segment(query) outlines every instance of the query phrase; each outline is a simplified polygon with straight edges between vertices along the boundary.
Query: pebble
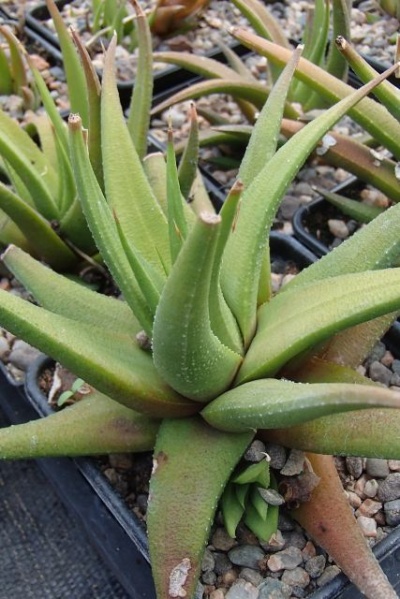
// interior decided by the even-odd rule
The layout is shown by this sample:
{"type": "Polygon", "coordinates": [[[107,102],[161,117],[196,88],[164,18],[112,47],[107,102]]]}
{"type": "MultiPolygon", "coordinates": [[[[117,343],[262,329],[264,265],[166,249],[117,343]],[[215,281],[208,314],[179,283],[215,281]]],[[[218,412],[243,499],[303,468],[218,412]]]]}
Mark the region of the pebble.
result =
{"type": "Polygon", "coordinates": [[[215,552],[214,555],[215,562],[215,566],[214,570],[218,576],[222,576],[223,575],[232,568],[232,565],[228,557],[223,553],[219,553],[215,552]]]}
{"type": "Polygon", "coordinates": [[[370,517],[375,515],[382,507],[382,503],[381,503],[370,498],[366,498],[368,499],[364,500],[359,508],[356,512],[356,516],[365,516],[370,517]]]}
{"type": "Polygon", "coordinates": [[[349,230],[345,222],[341,220],[337,219],[328,219],[328,227],[333,236],[342,239],[346,239],[349,235],[349,230]]]}
{"type": "Polygon", "coordinates": [[[286,546],[292,546],[297,548],[301,550],[305,547],[307,540],[304,535],[300,526],[297,530],[287,531],[283,531],[283,536],[285,540],[286,546]]]}
{"type": "Polygon", "coordinates": [[[285,583],[296,587],[305,588],[310,582],[310,575],[303,568],[297,567],[292,570],[286,569],[283,573],[281,580],[285,583]]]}
{"type": "Polygon", "coordinates": [[[377,480],[375,479],[371,479],[366,482],[364,488],[364,492],[368,497],[373,498],[375,497],[377,493],[379,488],[379,484],[377,480]]]}
{"type": "Polygon", "coordinates": [[[245,451],[244,458],[245,460],[251,462],[259,462],[265,458],[266,450],[265,444],[261,440],[256,440],[251,443],[249,448],[245,451]]]}
{"type": "Polygon", "coordinates": [[[228,591],[226,595],[226,599],[258,599],[259,595],[259,592],[257,588],[249,582],[239,579],[228,591]]]}
{"type": "Polygon", "coordinates": [[[383,478],[389,475],[389,468],[387,460],[381,459],[371,458],[366,459],[366,471],[368,475],[377,478],[383,478]]]}
{"type": "Polygon", "coordinates": [[[271,578],[267,578],[259,587],[259,594],[258,599],[289,599],[292,593],[291,587],[280,580],[275,579],[271,578]]]}
{"type": "Polygon", "coordinates": [[[267,564],[269,571],[275,572],[286,569],[290,570],[295,568],[300,565],[303,561],[303,557],[300,549],[296,547],[291,546],[281,551],[276,553],[269,558],[267,564]]]}
{"type": "Polygon", "coordinates": [[[369,371],[369,377],[374,381],[379,382],[387,386],[390,385],[390,382],[393,375],[392,371],[388,368],[378,361],[374,361],[370,364],[369,371]]]}
{"type": "Polygon", "coordinates": [[[210,598],[208,599],[225,599],[225,594],[223,590],[221,589],[214,589],[210,594],[210,598]]]}
{"type": "Polygon", "coordinates": [[[242,568],[239,574],[239,578],[243,579],[257,587],[261,584],[263,580],[263,576],[257,571],[251,568],[242,568]]]}
{"type": "Polygon", "coordinates": [[[349,473],[350,474],[355,478],[359,478],[361,475],[363,471],[363,459],[359,457],[346,457],[345,459],[346,467],[349,473]]]}
{"type": "Polygon", "coordinates": [[[214,555],[207,547],[206,549],[203,558],[201,568],[203,572],[208,572],[213,570],[215,566],[215,562],[214,555]]]}
{"type": "Polygon", "coordinates": [[[228,553],[228,556],[231,562],[236,565],[253,568],[255,569],[259,569],[259,563],[265,556],[263,551],[260,546],[252,545],[241,545],[231,549],[228,553]]]}
{"type": "Polygon", "coordinates": [[[41,352],[20,339],[17,339],[14,343],[11,351],[8,357],[9,362],[19,369],[26,371],[31,362],[35,360],[41,353],[41,352]]]}
{"type": "Polygon", "coordinates": [[[270,553],[276,552],[282,550],[285,546],[285,540],[282,534],[282,532],[278,529],[270,538],[268,542],[261,542],[260,544],[265,552],[270,553]]]}
{"type": "Polygon", "coordinates": [[[304,452],[296,449],[292,449],[286,462],[284,466],[281,470],[281,474],[285,476],[293,476],[299,474],[303,471],[305,457],[304,452]]]}
{"type": "Polygon", "coordinates": [[[384,512],[387,524],[391,526],[396,526],[400,524],[400,499],[395,500],[386,502],[384,505],[384,512]]]}
{"type": "Polygon", "coordinates": [[[213,534],[211,539],[211,543],[216,550],[224,551],[228,551],[238,544],[236,540],[231,538],[223,527],[218,527],[213,534]]]}
{"type": "Polygon", "coordinates": [[[357,522],[361,529],[364,536],[368,538],[368,537],[375,538],[377,533],[377,524],[375,519],[364,516],[360,516],[357,518],[357,522]]]}
{"type": "Polygon", "coordinates": [[[330,565],[332,566],[328,566],[317,580],[317,587],[321,587],[328,583],[340,573],[340,568],[335,565],[330,565]]]}
{"type": "Polygon", "coordinates": [[[270,464],[271,468],[273,468],[277,470],[281,470],[285,464],[287,457],[285,448],[281,446],[269,443],[265,444],[265,452],[269,455],[270,459],[270,464]]]}
{"type": "Polygon", "coordinates": [[[264,501],[270,505],[277,506],[284,504],[285,502],[284,498],[275,490],[270,488],[266,489],[259,488],[258,490],[264,501]]]}
{"type": "Polygon", "coordinates": [[[1,336],[0,339],[0,359],[4,361],[6,359],[10,352],[10,347],[9,343],[6,338],[1,336]]]}
{"type": "Polygon", "coordinates": [[[237,571],[231,568],[222,575],[222,583],[227,587],[229,587],[237,580],[238,576],[237,571]]]}
{"type": "Polygon", "coordinates": [[[303,559],[305,562],[312,558],[316,557],[316,550],[315,546],[311,541],[307,541],[307,542],[303,549],[302,548],[302,553],[303,559]]]}
{"type": "Polygon", "coordinates": [[[351,491],[346,491],[346,493],[348,497],[351,508],[352,506],[354,509],[358,509],[360,506],[362,502],[362,499],[355,493],[351,491]]]}
{"type": "Polygon", "coordinates": [[[388,460],[389,469],[392,471],[400,471],[400,460],[388,460]]]}
{"type": "Polygon", "coordinates": [[[318,578],[323,572],[326,565],[326,560],[325,556],[321,555],[317,555],[313,557],[306,561],[305,566],[305,571],[309,574],[311,578],[318,578]]]}
{"type": "Polygon", "coordinates": [[[202,574],[201,579],[204,584],[212,586],[213,584],[214,586],[217,581],[217,576],[215,572],[213,571],[207,571],[202,574]]]}
{"type": "Polygon", "coordinates": [[[400,498],[400,473],[396,472],[389,474],[382,482],[379,488],[377,496],[380,501],[384,503],[400,498]]]}

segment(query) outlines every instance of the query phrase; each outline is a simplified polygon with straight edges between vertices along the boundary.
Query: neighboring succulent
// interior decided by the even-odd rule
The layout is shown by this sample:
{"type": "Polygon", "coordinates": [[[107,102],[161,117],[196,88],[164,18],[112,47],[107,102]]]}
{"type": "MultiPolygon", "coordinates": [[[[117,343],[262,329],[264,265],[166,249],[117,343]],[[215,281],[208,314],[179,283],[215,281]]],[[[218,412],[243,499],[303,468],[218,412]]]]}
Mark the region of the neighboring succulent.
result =
{"type": "MultiPolygon", "coordinates": [[[[340,166],[386,194],[391,201],[397,202],[400,198],[398,161],[400,157],[399,91],[392,83],[386,82],[376,90],[375,94],[384,107],[370,98],[351,111],[351,117],[368,132],[368,137],[363,143],[347,136],[331,132],[322,140],[315,154],[321,161],[334,166],[340,166]],[[379,159],[371,146],[382,145],[393,156],[379,159]]],[[[200,145],[218,144],[230,148],[245,147],[249,137],[258,112],[268,96],[271,87],[256,80],[244,63],[228,49],[224,48],[229,65],[224,65],[212,59],[200,58],[187,53],[167,52],[156,53],[157,59],[180,65],[202,76],[207,80],[188,87],[155,106],[152,113],[159,113],[176,103],[214,93],[231,94],[236,100],[248,125],[233,125],[211,111],[206,110],[201,113],[210,122],[211,127],[200,132],[200,145]]],[[[304,112],[313,107],[318,97],[318,105],[329,105],[352,92],[352,88],[337,77],[339,71],[320,64],[316,58],[316,54],[310,51],[307,58],[303,55],[295,76],[297,84],[286,106],[281,131],[283,138],[290,137],[303,126],[302,119],[308,119],[304,112]]],[[[259,35],[245,29],[235,28],[230,32],[236,39],[251,50],[267,58],[269,69],[275,67],[279,72],[292,53],[284,36],[271,33],[267,8],[258,0],[235,0],[259,35]]],[[[369,80],[377,74],[356,52],[347,41],[349,33],[336,36],[337,43],[330,46],[331,51],[335,50],[345,64],[349,63],[362,81],[369,80]]],[[[342,2],[333,3],[335,23],[342,12],[346,10],[342,2]]],[[[335,33],[348,30],[348,18],[343,18],[343,27],[336,26],[335,33]]],[[[316,10],[316,16],[321,13],[316,10]]]]}
{"type": "MultiPolygon", "coordinates": [[[[391,267],[400,254],[400,205],[391,208],[323,259],[304,270],[275,296],[271,293],[268,241],[272,221],[287,187],[322,136],[357,102],[389,73],[348,96],[299,131],[283,146],[276,150],[286,95],[301,52],[295,51],[258,116],[237,180],[218,215],[206,200],[206,207],[184,202],[178,176],[185,181],[190,168],[177,171],[171,138],[165,162],[159,154],[142,161],[121,108],[113,69],[116,41],[114,37],[107,52],[100,102],[101,155],[98,161],[105,185],[101,184],[89,156],[87,141],[91,136],[76,113],[69,117],[69,147],[74,181],[83,211],[99,251],[121,291],[125,302],[98,294],[55,273],[18,248],[10,246],[3,255],[3,263],[25,285],[42,308],[0,289],[0,325],[56,358],[94,389],[76,405],[38,421],[0,430],[0,457],[4,459],[50,455],[78,455],[155,449],[147,521],[152,569],[159,599],[194,596],[204,549],[220,496],[240,458],[256,435],[284,437],[286,446],[300,445],[303,427],[311,429],[308,440],[314,452],[325,451],[328,443],[339,453],[400,459],[400,393],[377,385],[354,370],[400,311],[400,269],[391,267]],[[343,433],[358,420],[361,408],[371,415],[370,427],[344,438],[343,433]],[[317,435],[325,425],[323,440],[317,435]]],[[[295,515],[370,599],[393,599],[396,595],[375,560],[352,515],[330,457],[310,454],[309,459],[322,482],[295,515]]],[[[245,519],[259,522],[261,537],[277,516],[260,502],[259,493],[251,491],[251,503],[243,503],[243,490],[235,490],[233,505],[224,500],[225,518],[233,532],[239,506],[246,507],[245,519]]],[[[259,487],[269,486],[264,464],[256,465],[259,487]]],[[[148,39],[147,21],[139,11],[138,22],[148,39]]],[[[236,474],[230,485],[252,482],[236,474]]]]}

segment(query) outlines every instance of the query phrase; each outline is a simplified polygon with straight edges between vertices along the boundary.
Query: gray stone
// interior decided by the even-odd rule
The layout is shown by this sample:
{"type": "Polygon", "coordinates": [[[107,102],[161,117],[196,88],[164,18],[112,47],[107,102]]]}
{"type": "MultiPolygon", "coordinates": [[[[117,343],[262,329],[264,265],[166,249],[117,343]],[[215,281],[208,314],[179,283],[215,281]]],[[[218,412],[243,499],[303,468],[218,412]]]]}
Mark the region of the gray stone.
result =
{"type": "Polygon", "coordinates": [[[259,492],[262,497],[266,503],[267,503],[274,506],[279,506],[285,503],[285,501],[283,497],[275,490],[270,488],[268,489],[258,488],[259,492]]]}
{"type": "Polygon", "coordinates": [[[387,386],[389,386],[392,375],[392,371],[388,368],[378,361],[373,361],[370,365],[369,370],[369,374],[370,378],[374,381],[379,382],[387,386]]]}
{"type": "Polygon", "coordinates": [[[276,552],[282,550],[285,546],[285,540],[279,528],[270,538],[268,542],[260,542],[261,546],[265,552],[270,553],[276,552]]]}
{"type": "Polygon", "coordinates": [[[282,201],[279,209],[279,213],[280,217],[284,219],[289,220],[293,217],[300,205],[300,199],[298,196],[286,195],[282,201]]]}
{"type": "Polygon", "coordinates": [[[395,359],[392,363],[391,368],[394,373],[400,375],[400,361],[399,359],[395,359]]]}
{"type": "Polygon", "coordinates": [[[368,475],[374,478],[384,478],[388,476],[389,472],[389,468],[387,460],[374,458],[368,458],[366,461],[366,471],[368,475]]]}
{"type": "Polygon", "coordinates": [[[259,462],[265,458],[266,450],[264,443],[260,440],[254,440],[244,454],[244,459],[250,462],[259,462]]]}
{"type": "Polygon", "coordinates": [[[379,488],[377,495],[379,500],[384,503],[400,498],[400,472],[393,472],[388,475],[385,480],[383,480],[379,488]]]}
{"type": "Polygon", "coordinates": [[[229,551],[228,556],[232,563],[240,566],[247,567],[255,569],[259,569],[259,562],[266,556],[260,546],[252,545],[242,545],[233,548],[229,551]]]}
{"type": "Polygon", "coordinates": [[[334,236],[340,239],[346,239],[349,235],[349,231],[345,222],[339,219],[329,219],[327,223],[330,231],[334,236]]]}
{"type": "Polygon", "coordinates": [[[217,580],[217,576],[215,572],[211,571],[207,571],[202,574],[201,579],[204,585],[213,585],[215,584],[217,580]]]}
{"type": "Polygon", "coordinates": [[[259,595],[259,592],[257,588],[249,582],[242,580],[238,579],[231,587],[228,591],[226,595],[226,599],[258,599],[259,595]]]}
{"type": "Polygon", "coordinates": [[[387,525],[396,526],[400,524],[400,499],[395,500],[386,502],[384,505],[384,511],[387,525]]]}
{"type": "Polygon", "coordinates": [[[198,582],[194,596],[194,598],[192,599],[202,599],[204,595],[204,593],[205,587],[199,582],[198,582]]]}
{"type": "Polygon", "coordinates": [[[285,464],[287,457],[286,450],[284,447],[270,443],[267,443],[265,446],[266,453],[270,456],[270,466],[277,470],[281,470],[285,464]]]}
{"type": "Polygon", "coordinates": [[[12,349],[9,355],[8,360],[15,366],[20,369],[25,371],[31,363],[33,361],[39,356],[41,352],[18,338],[13,345],[12,349]]]}
{"type": "Polygon", "coordinates": [[[379,484],[376,479],[372,479],[365,482],[364,491],[365,495],[370,498],[374,498],[377,494],[379,488],[379,484]]]}
{"type": "Polygon", "coordinates": [[[300,549],[296,547],[291,546],[281,551],[276,553],[269,558],[267,564],[268,568],[273,572],[275,572],[286,569],[290,570],[295,568],[300,565],[303,561],[303,557],[300,549]]]}
{"type": "Polygon", "coordinates": [[[292,449],[286,462],[284,466],[281,470],[281,474],[285,476],[293,476],[299,474],[303,471],[305,456],[303,451],[295,449],[292,449]]]}
{"type": "Polygon", "coordinates": [[[261,584],[263,580],[263,576],[257,571],[251,568],[242,568],[239,575],[240,578],[252,584],[256,587],[257,587],[261,584]]]}
{"type": "Polygon", "coordinates": [[[203,558],[201,568],[203,572],[211,571],[214,569],[215,565],[215,561],[213,553],[208,549],[206,548],[203,558]]]}
{"type": "Polygon", "coordinates": [[[390,380],[390,386],[395,386],[400,387],[400,375],[396,373],[393,373],[390,380]]]}
{"type": "Polygon", "coordinates": [[[326,560],[325,556],[321,555],[317,555],[309,559],[305,564],[305,569],[311,578],[318,578],[323,572],[326,565],[326,560]]]}
{"type": "Polygon", "coordinates": [[[282,533],[287,547],[292,546],[301,549],[305,547],[307,540],[302,532],[296,530],[291,531],[285,531],[282,533]]]}
{"type": "Polygon", "coordinates": [[[231,538],[223,527],[218,527],[213,534],[211,539],[211,543],[216,550],[228,551],[237,544],[236,540],[231,538]]]}
{"type": "Polygon", "coordinates": [[[317,583],[318,587],[322,587],[323,585],[327,584],[340,573],[340,569],[335,565],[331,565],[326,568],[322,574],[317,580],[317,583]]]}
{"type": "Polygon", "coordinates": [[[289,571],[288,569],[284,571],[281,580],[285,583],[289,585],[304,588],[310,583],[310,578],[309,574],[305,570],[305,568],[297,567],[289,571]]]}
{"type": "Polygon", "coordinates": [[[9,355],[10,351],[10,346],[8,341],[5,337],[1,336],[0,337],[0,359],[4,360],[9,355]]]}
{"type": "Polygon", "coordinates": [[[283,532],[288,531],[293,531],[295,527],[295,524],[292,518],[286,513],[282,511],[279,512],[278,523],[278,529],[283,532]]]}
{"type": "Polygon", "coordinates": [[[258,599],[288,599],[291,595],[291,587],[279,580],[271,578],[267,578],[259,587],[259,595],[258,599]]]}
{"type": "Polygon", "coordinates": [[[373,361],[378,361],[378,362],[382,359],[386,352],[386,346],[380,341],[376,343],[369,355],[369,356],[366,362],[369,366],[373,361]]]}
{"type": "Polygon", "coordinates": [[[363,459],[358,457],[346,457],[345,461],[348,472],[356,479],[360,477],[362,473],[363,469],[363,459]]]}
{"type": "Polygon", "coordinates": [[[214,553],[215,564],[214,571],[215,571],[217,575],[222,575],[226,572],[230,570],[232,568],[232,564],[227,556],[223,553],[216,553],[218,552],[214,553]]]}

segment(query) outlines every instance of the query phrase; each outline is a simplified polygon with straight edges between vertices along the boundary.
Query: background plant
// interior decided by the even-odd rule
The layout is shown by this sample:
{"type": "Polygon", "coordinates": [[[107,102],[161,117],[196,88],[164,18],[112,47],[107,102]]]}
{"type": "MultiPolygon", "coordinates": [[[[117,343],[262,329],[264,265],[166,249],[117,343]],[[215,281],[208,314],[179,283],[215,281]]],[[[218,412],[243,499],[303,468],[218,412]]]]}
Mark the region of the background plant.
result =
{"type": "MultiPolygon", "coordinates": [[[[155,448],[148,514],[149,542],[155,582],[159,598],[194,592],[204,546],[222,488],[258,429],[281,429],[290,436],[290,427],[343,411],[386,406],[393,418],[385,436],[391,447],[381,450],[381,436],[374,431],[363,454],[399,457],[398,410],[400,394],[373,385],[349,367],[360,360],[400,310],[399,269],[388,268],[399,253],[398,221],[400,214],[397,206],[382,215],[347,243],[309,269],[272,298],[269,273],[268,234],[275,214],[287,186],[320,138],[378,82],[346,97],[276,150],[285,99],[300,52],[293,55],[259,116],[236,182],[218,216],[209,205],[183,202],[171,139],[165,162],[158,154],[141,159],[143,136],[125,119],[118,98],[113,65],[116,41],[114,37],[107,53],[101,94],[92,93],[96,87],[88,83],[90,112],[99,116],[84,130],[82,116],[70,115],[68,144],[74,182],[84,214],[98,249],[125,298],[125,302],[99,295],[53,272],[16,247],[10,247],[3,256],[4,264],[22,281],[42,308],[0,290],[0,320],[3,326],[56,358],[96,390],[76,405],[40,421],[0,431],[0,451],[2,458],[63,454],[71,455],[155,448]],[[335,364],[334,351],[347,346],[346,336],[357,339],[356,352],[347,351],[347,366],[335,364]],[[90,137],[97,130],[92,123],[100,123],[101,150],[94,160],[90,155],[90,137]],[[369,320],[363,336],[353,326],[369,320]],[[383,240],[377,228],[386,232],[383,240]]],[[[343,560],[343,548],[332,535],[324,535],[323,544],[369,597],[395,597],[380,571],[347,508],[338,502],[347,526],[342,531],[341,544],[353,537],[352,555],[343,560]]],[[[133,101],[149,107],[151,98],[138,84],[133,101]]],[[[86,54],[81,51],[86,81],[93,81],[86,54]]],[[[348,453],[357,450],[363,431],[346,445],[348,453]]],[[[149,40],[147,22],[136,5],[145,40],[149,40]]],[[[143,66],[145,81],[152,75],[145,52],[143,66]]],[[[316,524],[312,514],[301,517],[307,529],[316,524]]],[[[331,432],[339,444],[341,426],[331,432]]],[[[375,419],[378,432],[384,417],[375,419]]]]}

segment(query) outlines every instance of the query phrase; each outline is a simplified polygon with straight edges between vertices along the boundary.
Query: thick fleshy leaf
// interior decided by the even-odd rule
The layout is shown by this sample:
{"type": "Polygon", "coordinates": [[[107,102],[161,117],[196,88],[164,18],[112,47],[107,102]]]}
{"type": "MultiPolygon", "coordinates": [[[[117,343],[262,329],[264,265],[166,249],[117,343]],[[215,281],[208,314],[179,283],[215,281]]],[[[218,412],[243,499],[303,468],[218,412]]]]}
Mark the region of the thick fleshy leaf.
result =
{"type": "Polygon", "coordinates": [[[111,334],[110,330],[104,329],[55,314],[21,299],[5,291],[0,291],[0,319],[1,325],[60,362],[78,376],[97,389],[123,404],[133,409],[154,417],[173,417],[190,415],[198,411],[198,406],[174,392],[158,376],[149,353],[141,349],[129,331],[124,334],[111,334]]]}
{"type": "Polygon", "coordinates": [[[38,256],[52,266],[57,270],[65,270],[69,269],[76,264],[77,260],[74,254],[54,230],[48,221],[44,218],[34,209],[27,204],[6,185],[0,182],[0,209],[7,214],[29,241],[32,248],[38,256]]]}
{"type": "Polygon", "coordinates": [[[116,402],[96,391],[92,390],[86,397],[71,406],[44,418],[15,426],[0,429],[0,459],[12,459],[66,456],[77,456],[110,453],[149,451],[153,448],[159,423],[116,402]]]}
{"type": "Polygon", "coordinates": [[[212,426],[224,431],[235,432],[244,432],[248,430],[290,427],[322,416],[344,411],[349,411],[371,407],[400,407],[400,393],[374,386],[337,383],[306,384],[274,379],[262,379],[241,385],[221,395],[202,410],[201,415],[212,426]]]}
{"type": "Polygon", "coordinates": [[[51,312],[79,321],[101,327],[116,333],[124,334],[129,330],[132,335],[136,334],[142,329],[126,303],[115,298],[94,292],[83,285],[75,282],[68,278],[57,274],[17,247],[11,245],[2,256],[2,260],[7,267],[33,296],[38,303],[51,312]]]}
{"type": "Polygon", "coordinates": [[[52,18],[57,34],[63,56],[64,67],[68,84],[68,94],[72,111],[80,114],[85,127],[89,125],[88,103],[86,83],[84,73],[78,54],[68,30],[54,0],[46,0],[47,7],[52,18]]]}
{"type": "Polygon", "coordinates": [[[167,190],[168,220],[169,236],[169,241],[171,260],[172,265],[175,261],[187,236],[188,229],[185,214],[184,206],[185,202],[181,192],[177,164],[173,144],[173,132],[171,126],[168,129],[168,138],[166,155],[167,181],[167,190]]]}
{"type": "MultiPolygon", "coordinates": [[[[232,79],[220,78],[220,79],[196,83],[173,95],[153,108],[152,115],[163,111],[175,104],[178,103],[216,93],[220,93],[229,94],[236,98],[247,100],[254,104],[256,108],[261,109],[265,102],[270,91],[264,84],[241,79],[232,79]]],[[[285,104],[285,116],[288,118],[298,118],[298,112],[288,103],[285,104]]]]}
{"type": "MultiPolygon", "coordinates": [[[[228,483],[221,498],[221,508],[224,526],[229,536],[232,538],[236,538],[236,530],[244,512],[244,506],[239,499],[236,493],[236,488],[234,484],[228,483]]],[[[242,487],[247,491],[249,487],[242,487]]]]}
{"type": "Polygon", "coordinates": [[[235,229],[227,243],[221,275],[221,285],[226,299],[240,326],[245,346],[249,344],[255,332],[257,303],[261,269],[268,241],[269,232],[280,202],[288,186],[320,139],[345,113],[368,93],[386,76],[386,74],[353,93],[315,119],[284,144],[253,179],[251,185],[243,192],[243,201],[235,229]],[[231,276],[233,267],[235,276],[231,276]],[[281,168],[285,163],[285,169],[281,168]]]}
{"type": "Polygon", "coordinates": [[[266,431],[259,431],[259,436],[263,439],[289,447],[311,452],[332,455],[355,456],[400,460],[400,419],[398,410],[387,408],[389,409],[368,409],[346,414],[336,414],[323,417],[293,427],[266,431]]]}
{"type": "Polygon", "coordinates": [[[143,160],[147,150],[147,140],[150,118],[150,112],[153,89],[153,70],[152,47],[152,39],[148,21],[137,0],[130,0],[133,7],[136,13],[135,26],[135,32],[137,36],[138,48],[138,58],[135,82],[131,98],[127,123],[129,131],[139,158],[143,160]]]}
{"type": "MultiPolygon", "coordinates": [[[[374,150],[352,138],[330,131],[313,153],[317,157],[322,156],[326,163],[346,170],[380,190],[395,202],[400,201],[400,188],[399,181],[395,174],[396,164],[393,160],[383,157],[378,159],[374,150]]],[[[300,129],[304,127],[304,123],[283,119],[282,124],[282,134],[286,137],[291,137],[300,129]]],[[[240,129],[237,134],[240,135],[240,129]]]]}
{"type": "Polygon", "coordinates": [[[387,579],[354,517],[352,509],[345,494],[332,457],[307,454],[315,473],[321,480],[312,493],[310,500],[300,505],[298,509],[293,512],[294,516],[318,544],[323,547],[350,579],[368,599],[397,599],[398,596],[387,579]]]}
{"type": "MultiPolygon", "coordinates": [[[[379,73],[361,56],[347,40],[350,36],[335,37],[336,47],[349,63],[353,70],[360,78],[364,82],[369,81],[374,78],[379,73]]],[[[389,82],[384,82],[374,93],[378,99],[383,103],[396,119],[400,120],[400,93],[398,88],[389,82]]]]}
{"type": "Polygon", "coordinates": [[[146,332],[150,335],[152,328],[152,315],[133,272],[124,250],[112,212],[106,201],[90,163],[83,137],[80,118],[75,115],[70,115],[69,122],[70,129],[71,157],[78,191],[82,207],[94,238],[104,260],[121,290],[130,307],[146,332]]]}
{"type": "Polygon", "coordinates": [[[252,433],[233,435],[218,432],[199,419],[194,418],[182,420],[165,420],[161,425],[155,448],[153,473],[151,478],[147,520],[151,561],[156,589],[159,597],[192,597],[196,586],[203,553],[220,495],[233,469],[252,439],[252,433]]]}
{"type": "Polygon", "coordinates": [[[349,327],[400,309],[400,269],[389,269],[382,271],[369,271],[328,278],[277,294],[271,301],[260,308],[258,314],[258,331],[248,351],[237,377],[238,383],[273,375],[290,359],[336,333],[349,327]]]}
{"type": "Polygon", "coordinates": [[[344,214],[360,223],[368,223],[371,221],[384,211],[384,208],[373,205],[369,205],[357,200],[345,197],[339,194],[331,192],[330,191],[317,188],[316,190],[330,203],[337,208],[344,214]]]}
{"type": "Polygon", "coordinates": [[[232,2],[249,21],[254,30],[260,35],[267,38],[289,49],[290,45],[285,33],[280,26],[279,22],[272,15],[260,0],[232,0],[232,2]]]}
{"type": "Polygon", "coordinates": [[[127,128],[116,85],[114,60],[116,45],[116,37],[110,43],[106,56],[102,87],[101,113],[102,129],[102,149],[105,189],[105,196],[110,207],[116,213],[127,240],[138,249],[142,256],[162,273],[169,267],[169,246],[167,221],[153,193],[127,128]]]}
{"type": "Polygon", "coordinates": [[[184,150],[182,154],[178,169],[180,186],[183,197],[187,200],[189,196],[197,170],[199,149],[199,131],[197,115],[195,105],[192,103],[190,113],[190,128],[184,150]]]}
{"type": "Polygon", "coordinates": [[[227,388],[234,377],[242,358],[222,343],[212,330],[209,311],[209,295],[219,231],[221,224],[221,216],[209,213],[202,213],[190,233],[176,261],[164,288],[156,314],[153,329],[153,353],[155,366],[166,382],[179,392],[192,399],[206,401],[214,397],[227,388]]]}
{"type": "MultiPolygon", "coordinates": [[[[349,114],[375,138],[396,155],[400,160],[400,124],[384,107],[370,99],[364,99],[363,102],[349,110],[349,114]]],[[[320,94],[328,103],[333,103],[353,93],[353,89],[348,85],[305,59],[300,59],[296,73],[296,77],[308,84],[310,88],[320,94]]],[[[289,50],[260,37],[256,36],[249,31],[239,28],[234,28],[231,32],[235,38],[248,47],[265,56],[274,63],[283,66],[290,58],[291,54],[289,50]]]]}

